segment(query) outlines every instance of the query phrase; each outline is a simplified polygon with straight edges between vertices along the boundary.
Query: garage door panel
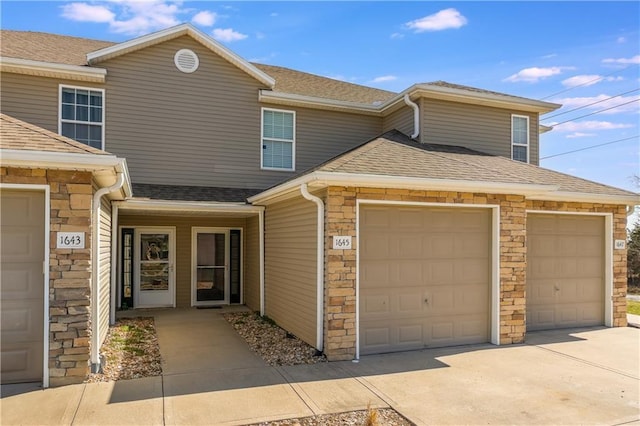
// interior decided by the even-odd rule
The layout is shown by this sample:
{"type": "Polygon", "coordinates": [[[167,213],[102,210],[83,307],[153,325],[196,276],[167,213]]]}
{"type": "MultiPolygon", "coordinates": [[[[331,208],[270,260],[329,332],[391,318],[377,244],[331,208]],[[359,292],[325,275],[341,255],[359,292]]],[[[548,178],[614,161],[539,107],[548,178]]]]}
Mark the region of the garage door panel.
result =
{"type": "Polygon", "coordinates": [[[527,330],[536,330],[582,326],[599,325],[604,324],[604,218],[597,216],[530,214],[527,220],[527,324],[527,330]]]}
{"type": "Polygon", "coordinates": [[[2,384],[42,380],[44,343],[44,277],[43,273],[45,228],[45,201],[43,192],[10,190],[3,190],[0,196],[0,353],[1,379],[2,384]]]}
{"type": "Polygon", "coordinates": [[[360,215],[360,247],[369,247],[373,244],[387,245],[388,250],[366,249],[360,251],[360,316],[359,321],[361,354],[376,353],[489,341],[490,305],[490,240],[491,212],[486,209],[459,209],[374,206],[364,206],[360,215]],[[387,228],[381,227],[384,222],[390,224],[387,228]],[[389,296],[385,299],[378,298],[384,294],[389,296]],[[368,301],[375,295],[376,301],[368,301]]]}

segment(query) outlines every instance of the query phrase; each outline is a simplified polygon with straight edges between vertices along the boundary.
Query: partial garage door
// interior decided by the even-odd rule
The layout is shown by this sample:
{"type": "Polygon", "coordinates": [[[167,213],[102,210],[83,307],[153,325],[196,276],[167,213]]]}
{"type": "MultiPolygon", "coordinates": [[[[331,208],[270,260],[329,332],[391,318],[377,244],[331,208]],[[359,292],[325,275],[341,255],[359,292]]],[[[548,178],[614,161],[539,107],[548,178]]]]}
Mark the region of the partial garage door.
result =
{"type": "Polygon", "coordinates": [[[491,212],[487,209],[406,207],[397,206],[363,205],[360,212],[360,289],[359,294],[360,320],[359,324],[361,353],[366,354],[486,342],[490,340],[490,277],[491,253],[490,246],[491,212]]]}
{"type": "Polygon", "coordinates": [[[44,194],[39,191],[16,191],[3,189],[0,198],[0,291],[1,315],[1,380],[3,384],[22,382],[41,381],[43,376],[43,359],[44,281],[43,276],[45,220],[45,207],[44,194]]]}
{"type": "Polygon", "coordinates": [[[529,214],[527,218],[527,281],[526,292],[527,330],[537,330],[600,325],[604,324],[604,299],[605,287],[604,264],[604,217],[598,216],[539,214],[529,214]]]}

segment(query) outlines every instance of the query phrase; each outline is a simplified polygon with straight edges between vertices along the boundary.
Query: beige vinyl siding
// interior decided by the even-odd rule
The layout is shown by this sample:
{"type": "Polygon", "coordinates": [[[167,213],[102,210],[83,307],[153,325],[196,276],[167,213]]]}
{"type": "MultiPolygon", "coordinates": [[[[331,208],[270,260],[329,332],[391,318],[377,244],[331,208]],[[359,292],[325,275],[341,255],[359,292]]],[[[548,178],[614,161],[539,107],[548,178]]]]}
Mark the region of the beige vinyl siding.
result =
{"type": "Polygon", "coordinates": [[[421,142],[426,143],[456,145],[495,155],[511,158],[511,114],[525,115],[530,117],[530,159],[532,164],[538,164],[538,118],[537,114],[511,110],[432,99],[421,99],[420,103],[421,117],[421,142]]]}
{"type": "Polygon", "coordinates": [[[385,117],[383,123],[383,132],[386,132],[395,129],[409,136],[414,132],[413,114],[413,109],[407,106],[404,106],[385,117]]]}
{"type": "Polygon", "coordinates": [[[244,235],[244,286],[243,290],[244,300],[244,304],[253,311],[259,311],[260,307],[260,237],[259,219],[257,215],[246,219],[246,225],[244,235]]]}
{"type": "Polygon", "coordinates": [[[317,208],[315,204],[300,197],[267,206],[265,214],[265,313],[285,329],[311,345],[316,346],[316,280],[317,208]]]}
{"type": "Polygon", "coordinates": [[[191,306],[191,255],[192,250],[191,237],[192,227],[221,227],[244,228],[246,219],[224,218],[191,217],[154,216],[150,215],[128,215],[122,209],[119,213],[119,226],[126,227],[144,226],[153,227],[160,227],[164,226],[175,227],[176,231],[176,263],[175,267],[176,281],[176,307],[187,307],[191,306]]]}
{"type": "Polygon", "coordinates": [[[101,345],[106,337],[109,327],[110,305],[111,252],[111,205],[107,197],[102,197],[99,213],[100,226],[99,245],[100,268],[99,272],[99,304],[98,321],[100,344],[101,345]]]}
{"type": "Polygon", "coordinates": [[[103,84],[63,80],[9,73],[4,72],[0,77],[0,91],[2,98],[0,105],[1,112],[54,132],[58,133],[59,97],[59,85],[63,84],[76,87],[99,88],[105,88],[103,84]]]}
{"type": "MultiPolygon", "coordinates": [[[[339,112],[276,105],[262,104],[265,108],[273,108],[296,112],[296,172],[301,172],[318,165],[379,135],[382,131],[382,120],[377,117],[339,112]]],[[[297,173],[277,172],[281,180],[294,175],[297,173]]],[[[261,148],[258,142],[256,147],[261,148]]]]}

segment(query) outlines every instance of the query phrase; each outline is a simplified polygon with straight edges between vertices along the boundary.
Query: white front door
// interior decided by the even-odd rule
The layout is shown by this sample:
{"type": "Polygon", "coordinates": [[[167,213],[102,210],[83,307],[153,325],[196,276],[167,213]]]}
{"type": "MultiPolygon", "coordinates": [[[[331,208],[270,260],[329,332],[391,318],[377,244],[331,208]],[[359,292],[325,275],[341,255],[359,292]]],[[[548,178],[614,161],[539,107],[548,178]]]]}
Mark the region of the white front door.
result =
{"type": "Polygon", "coordinates": [[[175,229],[162,227],[164,228],[136,228],[135,233],[136,259],[134,273],[135,300],[134,305],[139,308],[148,307],[175,307],[175,229]]]}
{"type": "Polygon", "coordinates": [[[229,304],[229,229],[221,228],[207,228],[193,227],[192,232],[192,306],[199,306],[229,304]]]}

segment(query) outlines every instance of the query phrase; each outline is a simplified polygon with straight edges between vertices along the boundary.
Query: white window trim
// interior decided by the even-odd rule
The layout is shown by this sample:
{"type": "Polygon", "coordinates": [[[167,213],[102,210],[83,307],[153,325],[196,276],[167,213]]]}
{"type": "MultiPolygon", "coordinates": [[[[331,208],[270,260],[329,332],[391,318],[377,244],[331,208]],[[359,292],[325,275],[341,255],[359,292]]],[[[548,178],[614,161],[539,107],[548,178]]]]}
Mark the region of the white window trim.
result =
{"type": "Polygon", "coordinates": [[[515,160],[514,157],[514,151],[513,147],[515,146],[526,147],[526,163],[530,163],[530,151],[531,147],[530,132],[530,116],[513,114],[511,116],[511,136],[510,134],[511,142],[511,159],[515,160]],[[513,129],[514,118],[523,118],[526,120],[527,140],[526,144],[515,143],[513,136],[514,127],[513,129]]]}
{"type": "MultiPolygon", "coordinates": [[[[85,86],[77,86],[65,84],[59,84],[58,109],[58,134],[62,135],[62,125],[63,121],[62,116],[62,92],[63,88],[77,89],[95,91],[102,93],[102,110],[101,137],[102,139],[101,150],[105,150],[106,143],[105,142],[106,113],[106,96],[105,89],[85,86]]],[[[85,124],[91,124],[91,122],[78,121],[74,120],[64,120],[68,123],[85,124]]]]}
{"type": "Polygon", "coordinates": [[[288,172],[295,171],[296,165],[296,111],[261,107],[260,148],[260,166],[261,170],[280,171],[288,172]],[[264,112],[266,111],[280,112],[293,114],[293,140],[284,139],[270,138],[268,139],[279,142],[285,142],[292,143],[292,168],[286,168],[264,167],[263,157],[264,149],[263,147],[264,143],[264,112]]]}

